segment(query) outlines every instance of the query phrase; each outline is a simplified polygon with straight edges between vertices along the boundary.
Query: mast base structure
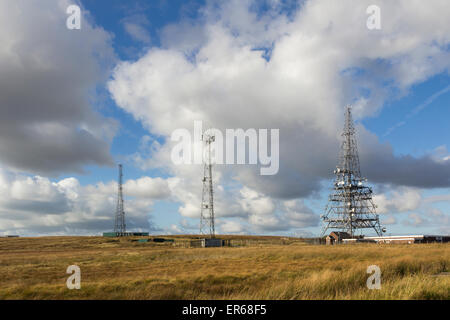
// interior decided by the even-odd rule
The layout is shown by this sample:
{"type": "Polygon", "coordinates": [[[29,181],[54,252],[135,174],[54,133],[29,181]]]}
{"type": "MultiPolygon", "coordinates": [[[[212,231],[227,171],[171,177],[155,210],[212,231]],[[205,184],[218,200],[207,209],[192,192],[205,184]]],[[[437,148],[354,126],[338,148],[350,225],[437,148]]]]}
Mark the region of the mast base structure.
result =
{"type": "Polygon", "coordinates": [[[378,236],[382,236],[386,229],[382,227],[379,220],[379,216],[376,212],[376,206],[373,201],[372,196],[373,192],[371,187],[367,186],[367,179],[361,177],[360,166],[354,127],[351,111],[351,106],[347,106],[346,110],[344,130],[342,134],[343,140],[341,147],[340,158],[339,164],[334,172],[335,176],[332,193],[329,196],[328,203],[325,209],[325,213],[321,217],[323,226],[321,235],[323,236],[330,231],[338,231],[345,232],[352,238],[360,236],[359,233],[366,229],[374,230],[378,236]]]}

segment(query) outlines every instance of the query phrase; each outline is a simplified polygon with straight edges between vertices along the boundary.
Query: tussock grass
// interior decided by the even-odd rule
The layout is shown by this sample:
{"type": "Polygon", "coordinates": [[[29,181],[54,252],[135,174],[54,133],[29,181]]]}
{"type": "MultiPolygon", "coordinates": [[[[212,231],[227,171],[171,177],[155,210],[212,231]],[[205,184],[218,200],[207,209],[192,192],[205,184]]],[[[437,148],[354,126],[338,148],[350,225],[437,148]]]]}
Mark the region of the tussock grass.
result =
{"type": "Polygon", "coordinates": [[[295,240],[282,245],[275,237],[259,237],[255,245],[231,248],[182,248],[166,243],[142,243],[132,242],[128,239],[111,239],[99,237],[49,237],[45,238],[26,238],[0,239],[0,299],[450,299],[450,276],[435,276],[450,271],[450,244],[379,245],[369,244],[330,246],[308,245],[295,240]],[[67,290],[65,283],[69,276],[66,272],[67,267],[73,263],[81,267],[81,290],[67,290]],[[368,276],[366,270],[369,265],[379,265],[381,273],[381,290],[367,290],[366,283],[368,276]]]}

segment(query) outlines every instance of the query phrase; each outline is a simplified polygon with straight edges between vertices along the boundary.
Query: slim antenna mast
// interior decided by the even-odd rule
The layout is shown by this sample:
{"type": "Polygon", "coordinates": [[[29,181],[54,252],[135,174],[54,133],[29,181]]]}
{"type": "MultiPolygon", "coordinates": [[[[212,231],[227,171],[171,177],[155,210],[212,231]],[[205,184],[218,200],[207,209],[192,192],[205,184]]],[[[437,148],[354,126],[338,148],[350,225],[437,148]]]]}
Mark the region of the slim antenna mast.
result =
{"type": "Polygon", "coordinates": [[[211,239],[215,237],[214,214],[213,188],[212,173],[211,148],[211,143],[215,141],[215,136],[211,134],[205,132],[202,136],[202,141],[204,141],[207,147],[206,154],[206,158],[204,162],[204,173],[202,181],[203,183],[202,199],[201,208],[200,230],[200,234],[209,234],[211,239]]]}
{"type": "Polygon", "coordinates": [[[124,205],[123,195],[122,180],[123,175],[122,172],[122,164],[117,165],[119,169],[118,186],[118,194],[116,211],[115,216],[115,223],[114,232],[115,232],[117,236],[124,236],[126,232],[125,218],[124,205]]]}

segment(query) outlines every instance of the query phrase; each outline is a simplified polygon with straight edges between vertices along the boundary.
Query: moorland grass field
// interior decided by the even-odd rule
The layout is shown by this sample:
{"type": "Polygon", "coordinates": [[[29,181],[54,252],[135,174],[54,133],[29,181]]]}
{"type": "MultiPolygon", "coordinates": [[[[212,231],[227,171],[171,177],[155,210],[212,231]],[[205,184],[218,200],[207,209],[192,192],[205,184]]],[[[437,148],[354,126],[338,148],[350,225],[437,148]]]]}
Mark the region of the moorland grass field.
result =
{"type": "Polygon", "coordinates": [[[116,239],[97,237],[42,237],[38,238],[0,238],[0,299],[450,299],[450,244],[379,245],[375,244],[361,244],[328,246],[307,244],[301,241],[270,237],[253,238],[254,241],[243,242],[246,246],[214,248],[186,248],[180,245],[181,237],[175,238],[175,243],[141,243],[125,239],[116,239]],[[69,290],[66,286],[68,265],[78,265],[81,269],[81,290],[69,290]],[[369,265],[378,265],[381,270],[381,290],[369,290],[365,284],[369,276],[366,272],[369,265]]]}

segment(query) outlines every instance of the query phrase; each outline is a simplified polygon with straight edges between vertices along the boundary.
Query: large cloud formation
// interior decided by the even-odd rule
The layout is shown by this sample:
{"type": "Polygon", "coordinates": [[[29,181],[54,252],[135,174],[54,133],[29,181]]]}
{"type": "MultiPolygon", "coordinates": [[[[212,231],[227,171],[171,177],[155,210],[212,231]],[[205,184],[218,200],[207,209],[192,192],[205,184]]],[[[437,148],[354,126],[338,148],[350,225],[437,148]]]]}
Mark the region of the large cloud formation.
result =
{"type": "MultiPolygon", "coordinates": [[[[300,1],[295,12],[286,13],[283,2],[269,0],[263,11],[257,1],[230,0],[225,2],[209,2],[200,12],[200,18],[195,21],[186,20],[161,29],[161,47],[152,47],[136,61],[120,62],[107,86],[117,105],[140,121],[158,141],[143,136],[143,146],[148,149],[132,156],[142,168],[159,168],[169,173],[170,179],[144,177],[124,183],[126,195],[133,198],[126,206],[129,228],[156,229],[148,220],[154,201],[164,199],[176,202],[183,217],[180,226],[173,225],[170,232],[197,232],[197,227],[189,218],[199,219],[202,168],[198,165],[174,165],[170,159],[172,131],[181,128],[192,129],[194,120],[203,120],[205,125],[223,130],[227,128],[280,128],[280,172],[274,176],[260,176],[258,166],[216,166],[214,173],[217,221],[219,232],[243,233],[295,231],[303,235],[305,228],[318,226],[318,214],[309,207],[317,198],[337,161],[344,106],[352,102],[356,120],[376,115],[385,103],[407,94],[411,87],[437,74],[449,72],[450,10],[446,0],[420,1],[378,1],[382,16],[381,30],[368,30],[366,9],[373,1],[346,1],[320,0],[300,1]]],[[[115,121],[103,117],[95,110],[96,86],[107,80],[114,57],[110,35],[92,23],[87,15],[83,15],[81,30],[69,30],[65,27],[67,0],[17,1],[0,2],[0,162],[5,169],[0,172],[0,232],[26,234],[91,234],[111,228],[115,202],[116,183],[100,183],[83,186],[74,178],[52,181],[42,176],[81,170],[85,164],[110,165],[109,145],[117,126],[115,121]],[[32,172],[31,176],[16,171],[32,172]]],[[[358,128],[360,156],[363,174],[373,182],[389,186],[390,190],[376,198],[381,213],[391,213],[390,222],[396,220],[396,213],[410,214],[404,224],[417,226],[439,222],[444,230],[448,230],[449,215],[429,205],[441,199],[424,198],[421,188],[450,187],[450,158],[396,156],[393,149],[359,124],[358,128]]],[[[133,36],[148,44],[147,37],[124,25],[133,36]]]]}
{"type": "MultiPolygon", "coordinates": [[[[373,1],[340,1],[326,0],[304,1],[295,14],[286,15],[279,1],[270,2],[267,11],[258,10],[255,1],[232,1],[209,4],[202,11],[200,22],[187,21],[169,26],[162,31],[163,48],[152,48],[138,60],[119,64],[109,85],[110,92],[117,104],[144,124],[152,134],[168,138],[175,128],[192,128],[194,120],[201,120],[215,128],[280,128],[280,172],[275,176],[260,176],[256,166],[217,166],[219,197],[233,203],[246,204],[237,208],[219,204],[218,215],[246,216],[249,222],[262,227],[282,229],[283,222],[278,221],[276,212],[281,212],[281,219],[292,226],[294,216],[306,226],[316,225],[316,219],[300,218],[281,203],[286,200],[308,197],[321,191],[323,179],[331,178],[332,168],[336,165],[340,134],[343,123],[343,106],[353,103],[356,120],[375,115],[386,102],[406,94],[410,88],[434,75],[449,71],[450,9],[446,0],[422,1],[378,1],[382,19],[381,30],[369,30],[366,25],[367,18],[366,9],[373,1]],[[259,212],[259,204],[266,196],[269,202],[263,206],[272,213],[259,212]],[[248,191],[244,195],[233,188],[237,182],[248,191]],[[259,196],[244,198],[253,192],[259,196]]],[[[436,161],[433,157],[395,156],[391,146],[380,142],[375,135],[358,125],[362,171],[372,181],[383,184],[429,188],[450,186],[450,161],[436,161]]],[[[199,198],[193,190],[201,190],[201,167],[175,166],[170,161],[171,141],[154,149],[148,165],[166,168],[178,178],[180,213],[185,216],[194,216],[194,208],[198,208],[199,198]]]]}
{"type": "Polygon", "coordinates": [[[114,121],[103,117],[93,109],[92,101],[96,101],[96,86],[107,79],[114,57],[110,42],[112,38],[104,30],[91,24],[87,15],[82,15],[81,30],[70,30],[66,28],[67,7],[74,2],[66,0],[47,0],[39,1],[15,0],[13,1],[0,1],[0,161],[8,167],[25,171],[51,174],[72,171],[81,172],[85,164],[109,165],[113,162],[109,152],[109,145],[118,124],[114,121]]]}
{"type": "MultiPolygon", "coordinates": [[[[117,183],[113,182],[82,186],[76,178],[68,178],[53,182],[46,178],[39,176],[26,176],[5,171],[0,168],[0,191],[2,195],[0,202],[0,234],[43,235],[86,234],[95,235],[102,231],[112,231],[117,198],[117,183]]],[[[167,198],[170,194],[168,181],[158,178],[143,177],[135,180],[127,180],[123,186],[126,199],[125,206],[128,230],[160,231],[150,220],[154,201],[167,198]]]]}

